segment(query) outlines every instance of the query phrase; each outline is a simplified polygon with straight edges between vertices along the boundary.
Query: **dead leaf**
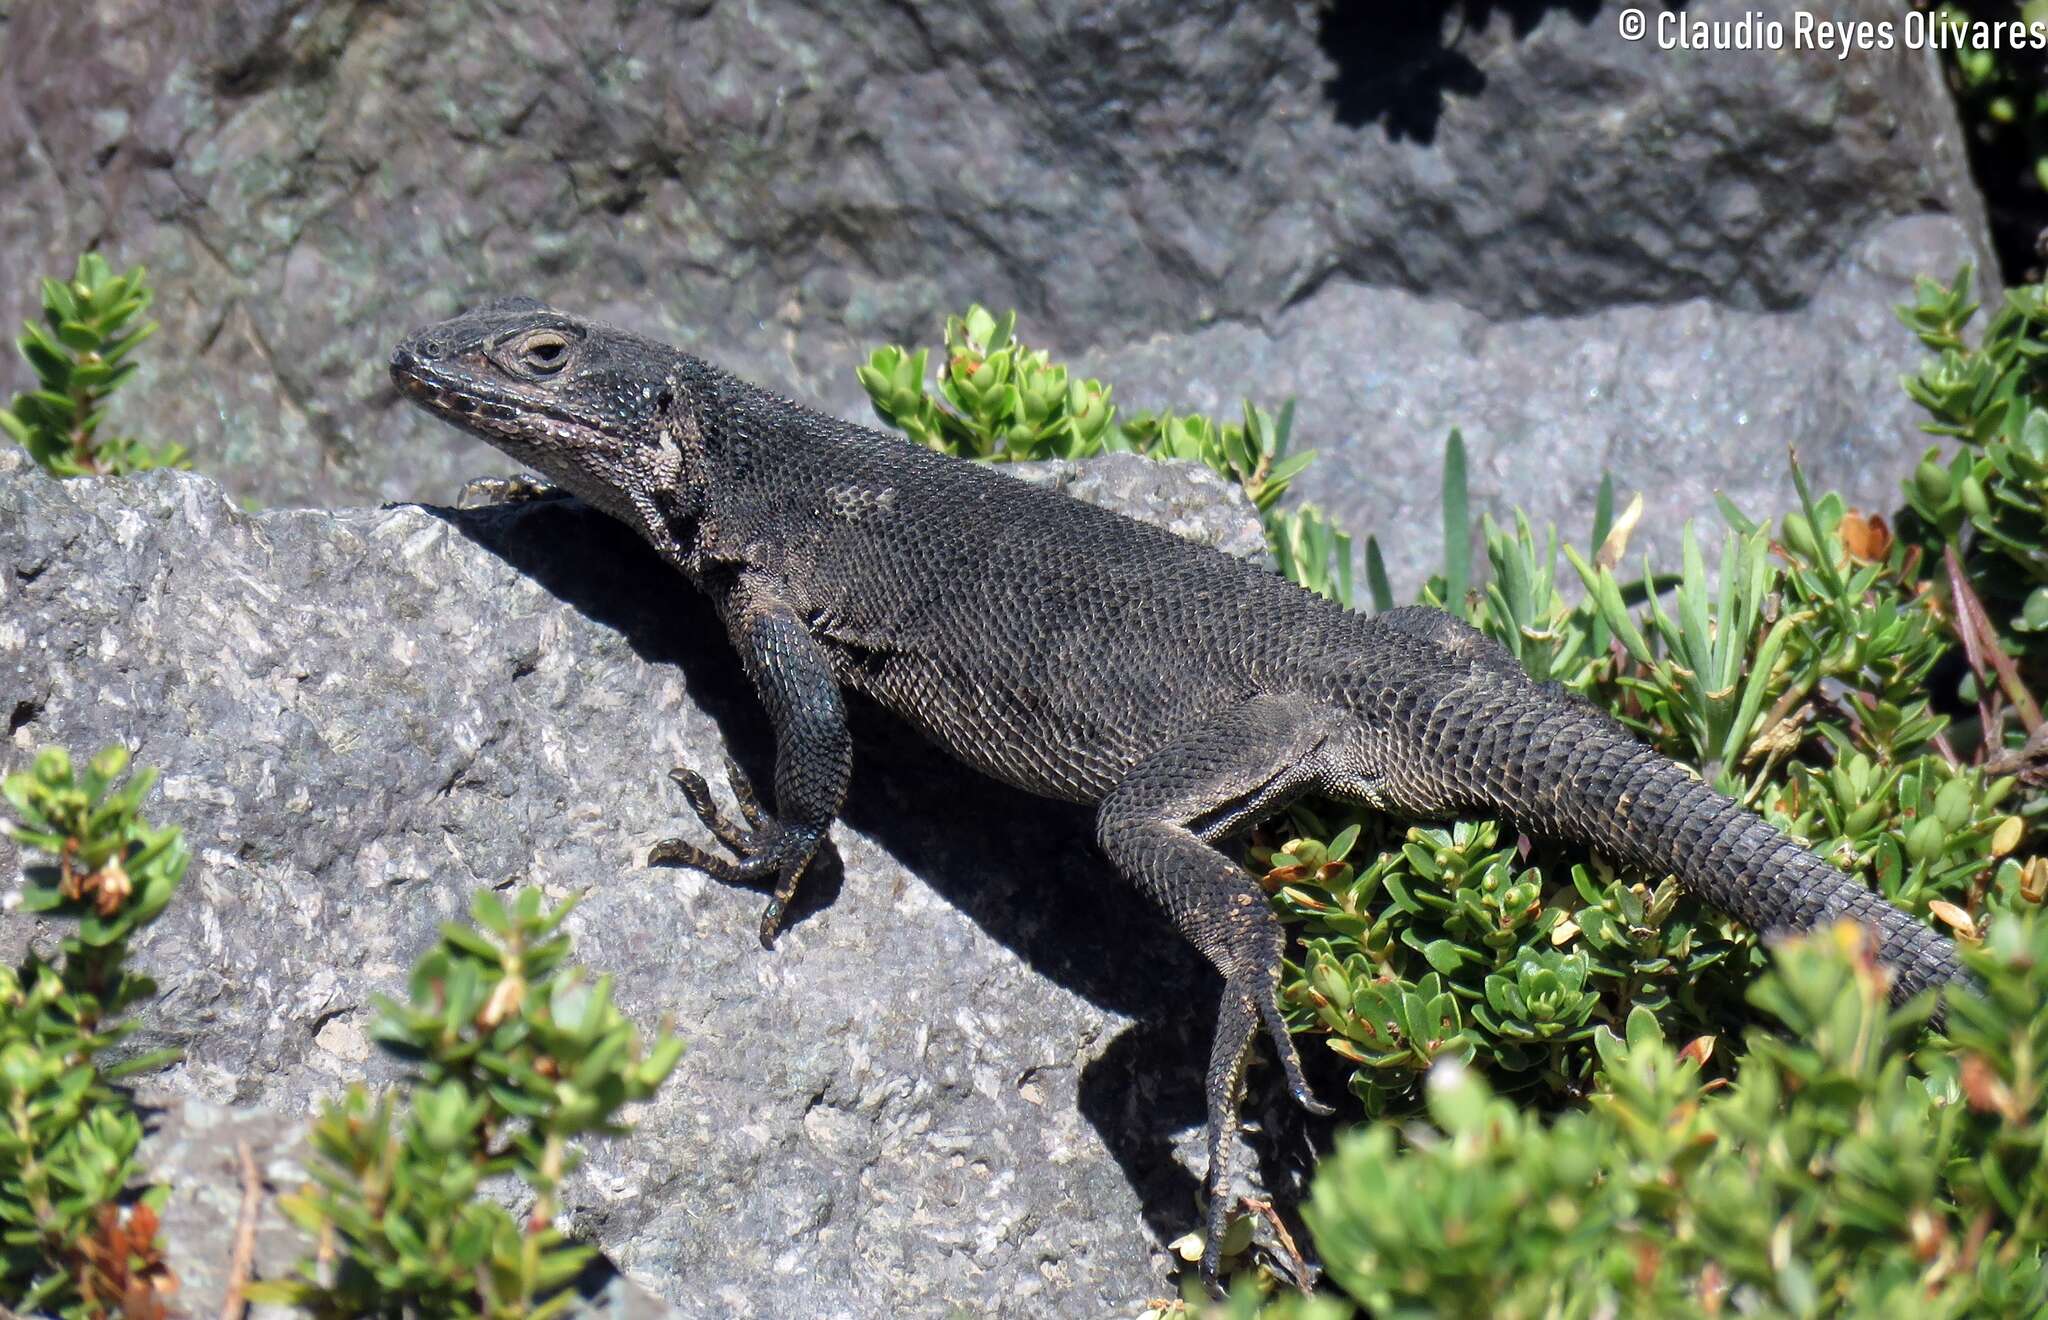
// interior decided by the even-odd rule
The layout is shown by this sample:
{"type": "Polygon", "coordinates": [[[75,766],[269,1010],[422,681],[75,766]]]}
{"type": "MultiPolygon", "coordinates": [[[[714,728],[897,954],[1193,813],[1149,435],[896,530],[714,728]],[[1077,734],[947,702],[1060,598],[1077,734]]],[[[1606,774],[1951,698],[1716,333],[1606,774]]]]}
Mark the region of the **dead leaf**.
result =
{"type": "Polygon", "coordinates": [[[1641,492],[1637,492],[1622,514],[1616,519],[1594,556],[1596,565],[1612,570],[1619,564],[1626,551],[1628,541],[1644,510],[1644,499],[1641,492]]]}
{"type": "Polygon", "coordinates": [[[1945,900],[1935,900],[1929,904],[1930,913],[1953,928],[1962,939],[1974,941],[1979,937],[1978,929],[1972,917],[1963,909],[1945,900]]]}
{"type": "Polygon", "coordinates": [[[1886,561],[1893,542],[1893,537],[1883,516],[1876,514],[1867,515],[1853,510],[1843,515],[1838,525],[1838,533],[1845,548],[1851,557],[1863,563],[1876,564],[1886,561]]]}

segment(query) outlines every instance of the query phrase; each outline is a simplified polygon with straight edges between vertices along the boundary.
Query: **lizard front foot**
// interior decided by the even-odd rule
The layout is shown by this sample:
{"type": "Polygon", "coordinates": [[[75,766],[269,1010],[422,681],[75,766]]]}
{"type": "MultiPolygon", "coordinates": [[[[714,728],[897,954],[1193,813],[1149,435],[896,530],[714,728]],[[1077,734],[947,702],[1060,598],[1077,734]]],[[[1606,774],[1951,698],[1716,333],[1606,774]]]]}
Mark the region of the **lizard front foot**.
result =
{"type": "Polygon", "coordinates": [[[720,812],[702,775],[683,767],[672,769],[669,776],[683,791],[694,813],[720,844],[733,854],[733,860],[724,859],[680,837],[659,840],[649,849],[648,864],[680,864],[696,869],[725,884],[745,884],[772,874],[777,877],[772,897],[761,918],[759,932],[762,947],[771,949],[801,876],[823,840],[821,831],[787,825],[766,814],[750,781],[729,755],[724,759],[727,778],[745,828],[720,812]]]}
{"type": "Polygon", "coordinates": [[[474,478],[466,482],[458,493],[456,508],[467,510],[495,505],[570,498],[570,492],[547,482],[529,471],[510,476],[474,478]]]}

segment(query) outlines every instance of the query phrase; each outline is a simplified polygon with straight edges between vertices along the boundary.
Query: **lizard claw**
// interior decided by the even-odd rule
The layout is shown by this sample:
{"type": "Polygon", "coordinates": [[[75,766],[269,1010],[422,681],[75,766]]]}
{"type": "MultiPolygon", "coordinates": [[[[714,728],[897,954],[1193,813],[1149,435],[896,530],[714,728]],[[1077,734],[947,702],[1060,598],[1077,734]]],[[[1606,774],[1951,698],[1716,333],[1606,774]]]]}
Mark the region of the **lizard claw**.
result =
{"type": "Polygon", "coordinates": [[[757,830],[765,827],[766,816],[760,805],[757,793],[748,777],[731,755],[727,753],[723,758],[728,783],[741,814],[749,826],[757,830]]]}
{"type": "Polygon", "coordinates": [[[729,861],[677,836],[661,840],[650,846],[648,864],[678,864],[696,869],[725,884],[746,884],[774,874],[778,881],[760,921],[759,934],[763,948],[771,948],[799,880],[822,839],[822,832],[788,826],[766,815],[749,780],[729,756],[724,764],[739,812],[749,828],[743,828],[720,812],[702,775],[681,766],[670,771],[670,778],[680,787],[698,819],[733,856],[729,861]]]}
{"type": "MultiPolygon", "coordinates": [[[[694,813],[718,841],[737,856],[743,856],[753,850],[754,836],[732,822],[717,808],[704,777],[691,769],[679,767],[670,771],[670,777],[682,790],[694,813]]],[[[735,788],[735,795],[746,823],[757,831],[762,824],[750,787],[744,796],[735,788]]],[[[728,776],[738,775],[737,767],[728,760],[728,776]]]]}
{"type": "Polygon", "coordinates": [[[1318,1099],[1306,1081],[1297,1047],[1279,1007],[1275,988],[1268,984],[1264,992],[1256,995],[1261,1022],[1272,1045],[1291,1096],[1302,1109],[1317,1116],[1331,1116],[1337,1111],[1318,1099]]]}
{"type": "Polygon", "coordinates": [[[1200,1278],[1205,1291],[1214,1302],[1227,1301],[1227,1291],[1221,1279],[1222,1243],[1229,1226],[1231,1217],[1228,1199],[1211,1188],[1209,1194],[1212,1206],[1222,1206],[1221,1213],[1211,1210],[1203,1254],[1199,1267],[1200,1278]]]}

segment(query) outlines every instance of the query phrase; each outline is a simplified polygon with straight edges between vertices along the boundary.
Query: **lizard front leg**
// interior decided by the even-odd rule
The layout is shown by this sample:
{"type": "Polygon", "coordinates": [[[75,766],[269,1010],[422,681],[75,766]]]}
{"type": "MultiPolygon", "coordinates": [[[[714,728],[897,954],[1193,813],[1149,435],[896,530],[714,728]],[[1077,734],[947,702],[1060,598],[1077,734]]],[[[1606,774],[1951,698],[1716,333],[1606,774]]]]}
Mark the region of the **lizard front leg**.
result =
{"type": "Polygon", "coordinates": [[[1208,1237],[1200,1269],[1214,1292],[1230,1207],[1230,1163],[1239,1126],[1238,1110],[1248,1053],[1262,1026],[1274,1048],[1293,1097],[1318,1115],[1333,1112],[1311,1094],[1276,999],[1285,934],[1253,876],[1212,844],[1268,816],[1329,774],[1328,736],[1340,716],[1301,697],[1259,697],[1222,713],[1141,761],[1106,797],[1097,816],[1098,841],[1116,867],[1156,902],[1225,978],[1206,1082],[1208,1118],[1208,1237]]]}
{"type": "Polygon", "coordinates": [[[774,814],[761,811],[751,785],[728,756],[725,767],[746,826],[729,821],[717,811],[703,777],[685,767],[672,771],[698,817],[736,859],[728,861],[680,838],[663,839],[650,849],[649,864],[676,863],[691,866],[729,884],[775,876],[774,891],[758,927],[763,946],[770,948],[802,876],[843,804],[851,769],[852,749],[843,702],[828,656],[777,583],[765,574],[743,573],[720,602],[732,642],[773,726],[776,739],[774,814]]]}

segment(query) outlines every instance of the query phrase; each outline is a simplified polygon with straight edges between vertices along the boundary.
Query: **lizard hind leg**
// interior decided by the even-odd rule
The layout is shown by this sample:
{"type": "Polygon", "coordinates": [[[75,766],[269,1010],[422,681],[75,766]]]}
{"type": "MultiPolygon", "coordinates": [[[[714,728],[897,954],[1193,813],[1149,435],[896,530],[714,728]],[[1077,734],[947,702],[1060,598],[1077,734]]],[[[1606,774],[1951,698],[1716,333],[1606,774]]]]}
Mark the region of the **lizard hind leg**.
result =
{"type": "Polygon", "coordinates": [[[1271,814],[1330,773],[1327,745],[1339,715],[1305,698],[1266,696],[1223,712],[1142,760],[1105,799],[1097,817],[1098,841],[1114,865],[1164,909],[1177,927],[1221,973],[1225,980],[1207,1078],[1209,1229],[1201,1273],[1214,1291],[1221,1259],[1222,1232],[1235,1201],[1229,1193],[1244,1074],[1252,1043],[1261,1030],[1271,1040],[1293,1098],[1312,1113],[1331,1113],[1311,1094],[1277,997],[1285,933],[1254,878],[1213,844],[1271,814]]]}
{"type": "Polygon", "coordinates": [[[1201,1270],[1204,1281],[1213,1290],[1217,1289],[1222,1247],[1236,1203],[1232,1194],[1231,1170],[1240,1129],[1244,1079],[1261,1014],[1250,996],[1234,985],[1226,984],[1221,998],[1206,1080],[1208,1168],[1203,1187],[1207,1198],[1206,1231],[1201,1270]]]}

